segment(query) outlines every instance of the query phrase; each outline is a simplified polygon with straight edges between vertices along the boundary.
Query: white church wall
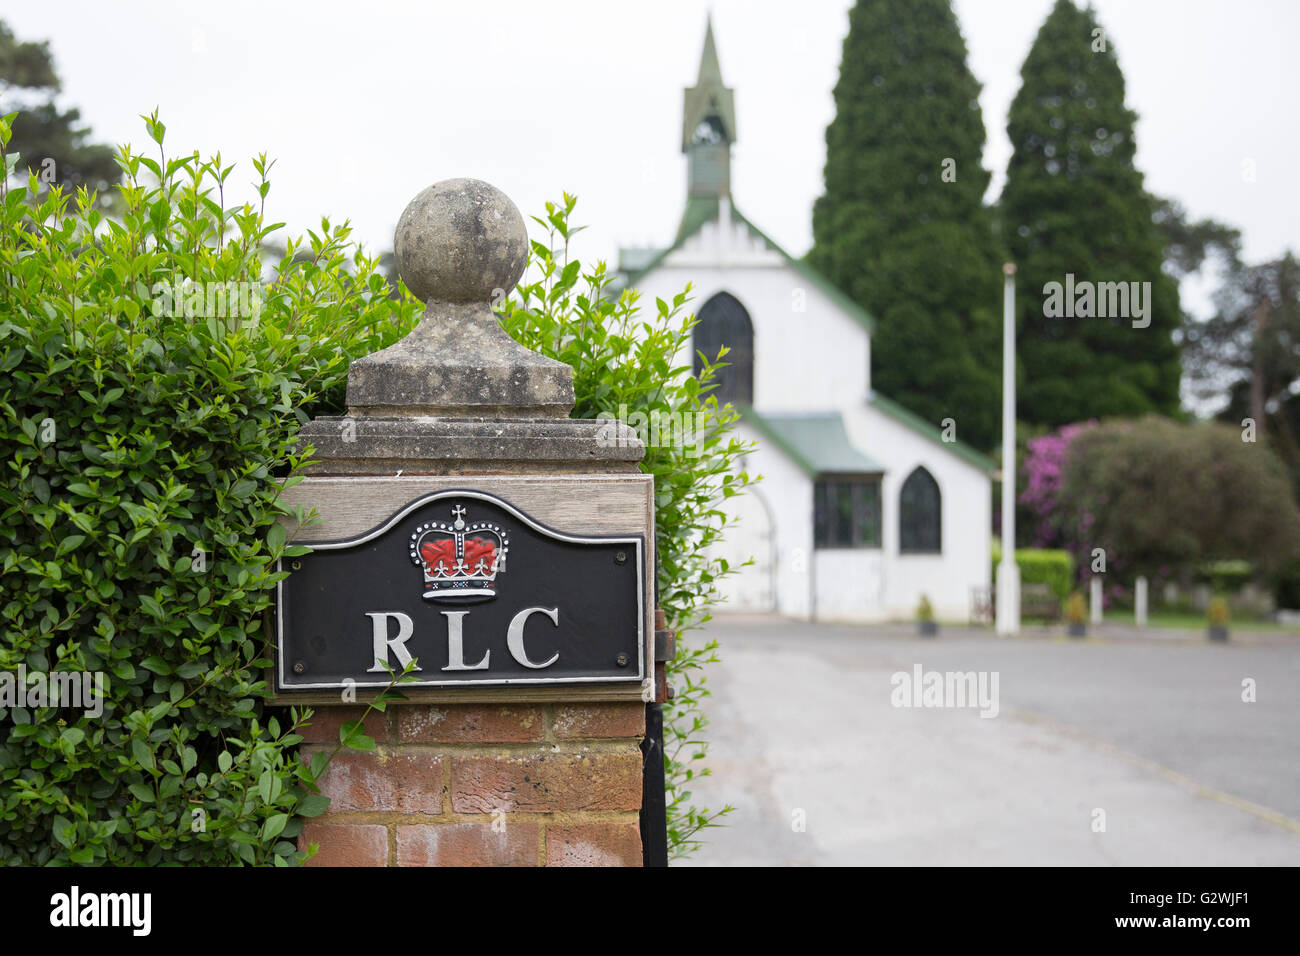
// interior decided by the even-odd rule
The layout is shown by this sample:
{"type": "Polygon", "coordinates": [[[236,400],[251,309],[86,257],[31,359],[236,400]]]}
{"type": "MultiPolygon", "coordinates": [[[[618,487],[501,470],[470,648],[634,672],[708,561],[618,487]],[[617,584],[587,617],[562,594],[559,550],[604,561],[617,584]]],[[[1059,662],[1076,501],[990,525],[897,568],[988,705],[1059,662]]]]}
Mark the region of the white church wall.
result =
{"type": "MultiPolygon", "coordinates": [[[[717,551],[731,560],[750,553],[759,557],[757,564],[721,585],[728,600],[722,610],[760,610],[774,605],[779,614],[795,618],[861,622],[911,617],[922,594],[928,595],[940,619],[963,620],[969,615],[971,587],[989,585],[990,480],[981,470],[869,405],[870,337],[866,330],[737,220],[708,224],[636,284],[652,310],[655,298],[670,300],[691,282],[692,298],[685,307],[696,312],[716,293],[729,292],[746,308],[754,327],[754,408],[760,413],[841,411],[851,442],[887,469],[882,484],[882,546],[878,549],[813,549],[813,481],[781,453],[763,443],[743,467],[766,476],[761,488],[766,510],[745,502],[730,509],[745,520],[733,527],[730,541],[717,551]],[[898,495],[904,480],[921,463],[938,481],[942,496],[942,552],[937,556],[899,554],[898,495]]],[[[689,365],[693,356],[684,352],[677,363],[689,365]]],[[[760,437],[746,426],[741,433],[748,439],[760,437]]]]}
{"type": "MultiPolygon", "coordinates": [[[[715,266],[662,266],[637,283],[645,301],[653,307],[655,296],[669,300],[691,282],[693,297],[686,307],[696,313],[715,293],[729,292],[747,309],[754,327],[754,408],[761,412],[821,411],[864,402],[869,391],[869,334],[782,260],[779,265],[722,268],[715,266]]],[[[679,363],[689,364],[694,354],[679,356],[679,363]]]]}
{"type": "Polygon", "coordinates": [[[819,549],[815,552],[814,587],[816,598],[814,616],[817,621],[835,623],[857,623],[881,620],[887,616],[883,603],[883,552],[879,549],[837,549],[819,549]]]}
{"type": "MultiPolygon", "coordinates": [[[[812,482],[781,453],[760,440],[757,450],[745,458],[742,467],[752,476],[762,474],[753,496],[749,494],[734,497],[722,507],[740,520],[726,534],[723,544],[711,551],[711,555],[725,555],[729,561],[755,555],[757,565],[768,565],[763,569],[748,568],[724,580],[719,589],[726,598],[718,612],[775,610],[781,615],[798,619],[808,619],[812,552],[812,482]],[[754,579],[758,575],[767,575],[771,583],[771,600],[764,605],[756,600],[762,588],[754,579]],[[770,531],[764,518],[770,520],[770,531]]],[[[756,430],[742,423],[737,430],[737,437],[746,442],[760,439],[756,430]]]]}
{"type": "Polygon", "coordinates": [[[877,409],[865,405],[846,412],[843,419],[851,442],[888,468],[882,482],[883,613],[890,618],[911,618],[922,595],[928,596],[938,618],[962,622],[969,618],[972,587],[987,587],[990,583],[991,513],[991,482],[987,473],[877,409]],[[903,482],[918,465],[925,467],[938,483],[941,494],[941,553],[937,555],[900,554],[899,546],[899,496],[903,482]]]}

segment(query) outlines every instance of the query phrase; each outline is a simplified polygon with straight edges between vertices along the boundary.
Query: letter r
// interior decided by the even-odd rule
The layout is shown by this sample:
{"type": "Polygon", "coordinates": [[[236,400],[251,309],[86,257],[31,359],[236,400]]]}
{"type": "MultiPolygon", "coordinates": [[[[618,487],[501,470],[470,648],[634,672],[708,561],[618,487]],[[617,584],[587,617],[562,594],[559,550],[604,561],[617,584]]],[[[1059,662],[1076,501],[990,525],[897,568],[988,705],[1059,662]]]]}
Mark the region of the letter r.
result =
{"type": "Polygon", "coordinates": [[[371,618],[373,627],[373,664],[366,672],[379,673],[387,672],[384,665],[388,663],[390,650],[395,654],[402,669],[411,663],[412,657],[405,644],[413,634],[413,620],[404,612],[367,612],[366,616],[371,618]],[[390,639],[388,635],[388,621],[390,617],[398,621],[398,634],[390,639]]]}

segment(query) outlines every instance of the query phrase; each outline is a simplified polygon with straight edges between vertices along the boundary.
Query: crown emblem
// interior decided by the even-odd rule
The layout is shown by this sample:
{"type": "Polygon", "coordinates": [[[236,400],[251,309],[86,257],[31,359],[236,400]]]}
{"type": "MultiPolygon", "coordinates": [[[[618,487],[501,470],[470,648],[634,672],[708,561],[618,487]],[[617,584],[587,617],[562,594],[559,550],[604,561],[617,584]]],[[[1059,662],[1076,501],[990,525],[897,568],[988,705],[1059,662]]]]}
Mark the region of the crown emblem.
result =
{"type": "Polygon", "coordinates": [[[498,525],[490,522],[467,523],[464,519],[467,509],[459,503],[451,509],[453,522],[428,521],[416,527],[409,539],[411,561],[422,569],[425,587],[424,599],[457,601],[496,597],[495,582],[499,573],[504,573],[508,542],[505,531],[498,525]]]}

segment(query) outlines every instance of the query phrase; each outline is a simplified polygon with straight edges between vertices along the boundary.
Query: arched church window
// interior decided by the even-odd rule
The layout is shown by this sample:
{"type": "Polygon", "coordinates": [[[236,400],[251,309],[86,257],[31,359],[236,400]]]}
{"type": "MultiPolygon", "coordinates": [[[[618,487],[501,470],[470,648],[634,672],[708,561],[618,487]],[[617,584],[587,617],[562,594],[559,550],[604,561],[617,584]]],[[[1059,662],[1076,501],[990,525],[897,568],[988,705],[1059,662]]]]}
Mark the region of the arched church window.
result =
{"type": "Polygon", "coordinates": [[[900,553],[939,553],[941,549],[941,494],[938,484],[930,472],[923,467],[917,466],[903,483],[900,493],[900,553]]]}
{"type": "Polygon", "coordinates": [[[721,359],[725,364],[715,372],[716,387],[712,392],[717,398],[719,404],[748,405],[753,402],[753,327],[748,313],[738,300],[727,292],[720,292],[708,300],[698,313],[698,323],[693,330],[694,372],[698,376],[704,367],[700,352],[710,361],[715,361],[722,347],[726,346],[730,351],[721,359]]]}

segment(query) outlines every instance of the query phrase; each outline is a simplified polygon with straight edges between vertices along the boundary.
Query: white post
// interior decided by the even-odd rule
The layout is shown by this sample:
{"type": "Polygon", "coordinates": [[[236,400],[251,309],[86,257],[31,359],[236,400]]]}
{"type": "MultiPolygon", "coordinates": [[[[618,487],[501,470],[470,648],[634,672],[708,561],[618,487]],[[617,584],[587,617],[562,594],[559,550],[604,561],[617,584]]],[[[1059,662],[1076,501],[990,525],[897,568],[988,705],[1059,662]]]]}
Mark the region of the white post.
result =
{"type": "Polygon", "coordinates": [[[1090,578],[1090,622],[1094,625],[1101,625],[1103,618],[1103,583],[1104,577],[1100,575],[1095,575],[1090,578]]]}
{"type": "Polygon", "coordinates": [[[1137,627],[1146,627],[1148,611],[1148,582],[1146,576],[1137,576],[1135,584],[1135,622],[1137,627]]]}
{"type": "Polygon", "coordinates": [[[1015,303],[1014,277],[1016,268],[1012,262],[1003,265],[1004,285],[1002,468],[1001,522],[1002,556],[997,575],[997,597],[996,630],[999,635],[1017,634],[1020,627],[1020,574],[1015,560],[1016,446],[1015,303]]]}

